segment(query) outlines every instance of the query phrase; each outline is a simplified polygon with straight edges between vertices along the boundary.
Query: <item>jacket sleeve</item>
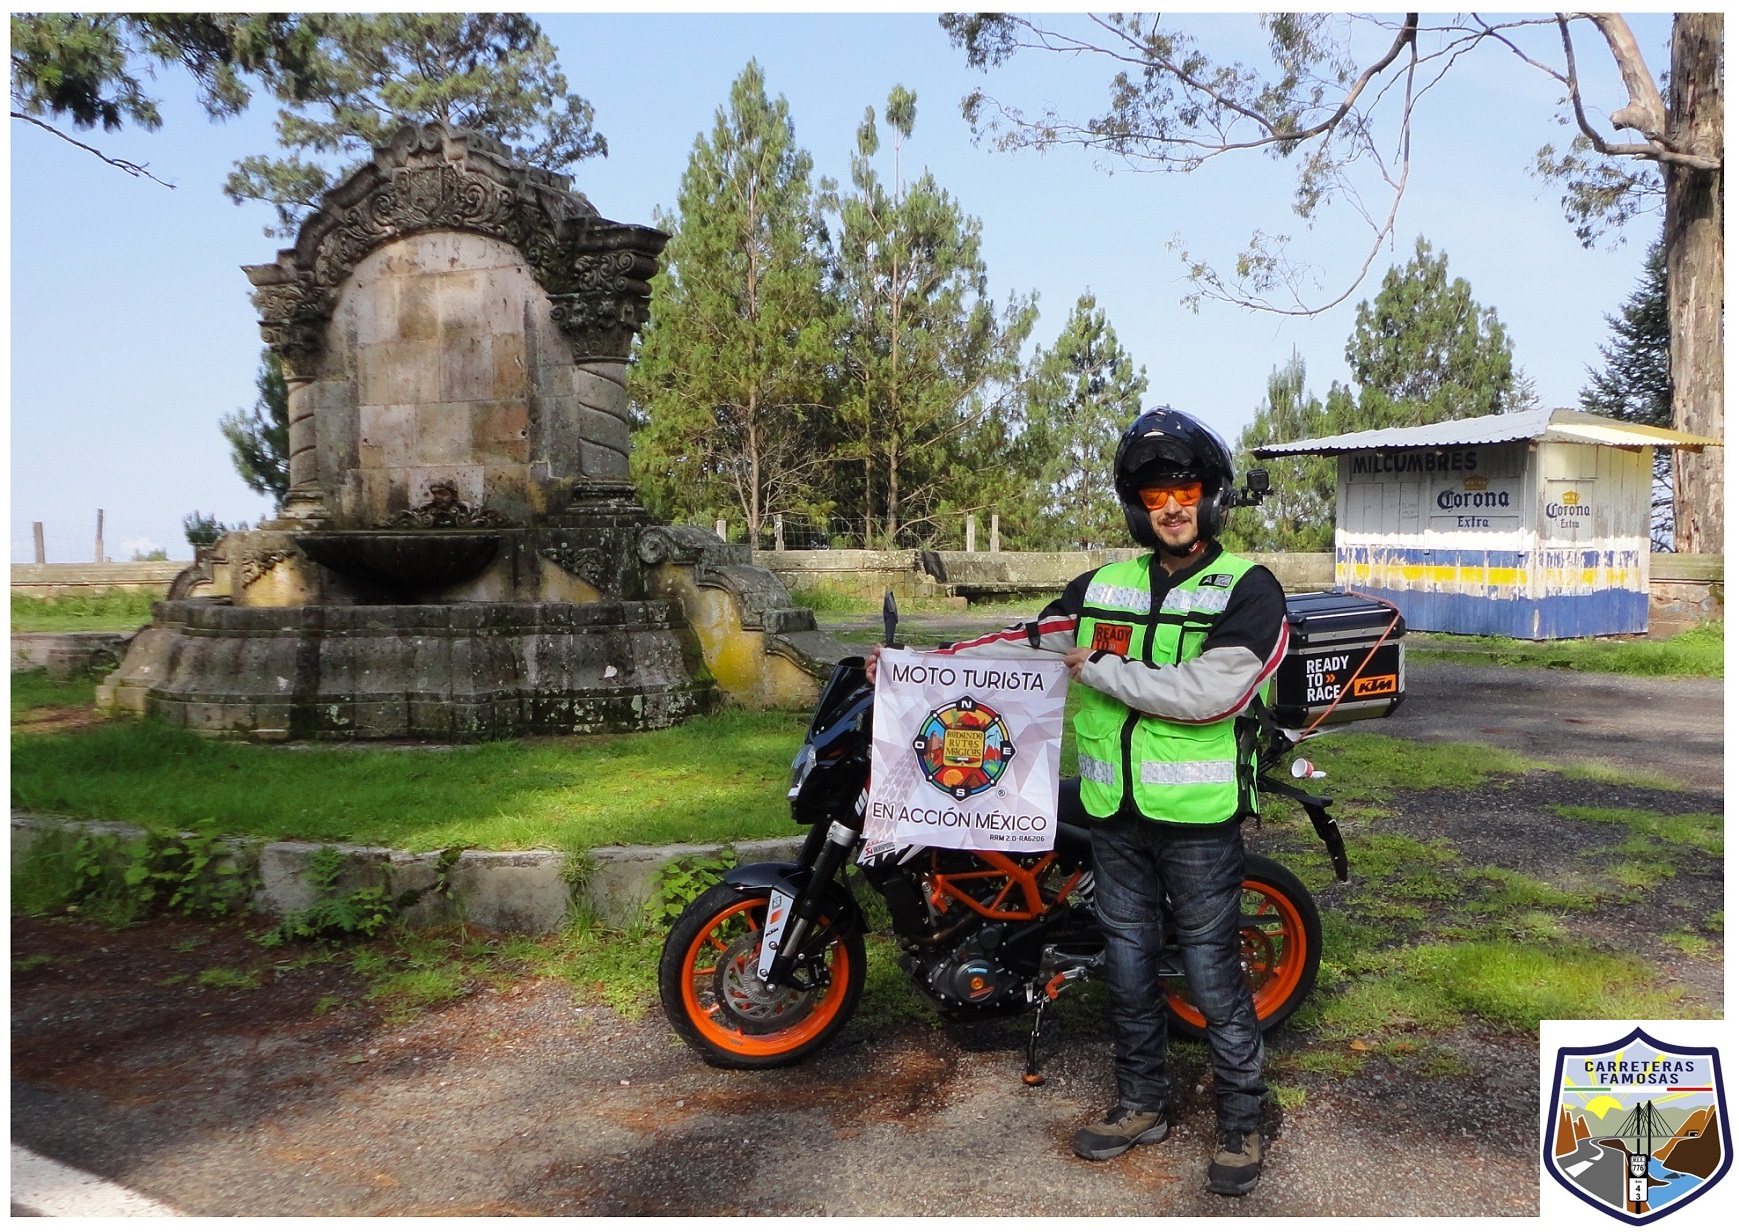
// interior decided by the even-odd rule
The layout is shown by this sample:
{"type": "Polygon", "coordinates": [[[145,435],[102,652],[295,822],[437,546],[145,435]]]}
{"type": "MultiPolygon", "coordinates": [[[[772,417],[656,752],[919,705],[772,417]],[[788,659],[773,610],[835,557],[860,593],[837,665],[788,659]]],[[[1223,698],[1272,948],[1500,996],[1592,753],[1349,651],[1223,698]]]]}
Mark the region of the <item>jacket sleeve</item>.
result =
{"type": "Polygon", "coordinates": [[[1035,621],[1016,623],[996,632],[950,645],[938,647],[933,653],[980,657],[1020,658],[1059,657],[1076,645],[1076,631],[1087,585],[1092,575],[1091,570],[1069,583],[1060,597],[1046,606],[1035,621]]]}
{"type": "Polygon", "coordinates": [[[1241,713],[1280,664],[1288,644],[1284,592],[1270,571],[1260,565],[1246,572],[1233,589],[1225,611],[1209,633],[1200,656],[1185,663],[1152,665],[1104,652],[1095,653],[1082,668],[1080,681],[1146,714],[1176,722],[1198,724],[1221,721],[1241,713]]]}

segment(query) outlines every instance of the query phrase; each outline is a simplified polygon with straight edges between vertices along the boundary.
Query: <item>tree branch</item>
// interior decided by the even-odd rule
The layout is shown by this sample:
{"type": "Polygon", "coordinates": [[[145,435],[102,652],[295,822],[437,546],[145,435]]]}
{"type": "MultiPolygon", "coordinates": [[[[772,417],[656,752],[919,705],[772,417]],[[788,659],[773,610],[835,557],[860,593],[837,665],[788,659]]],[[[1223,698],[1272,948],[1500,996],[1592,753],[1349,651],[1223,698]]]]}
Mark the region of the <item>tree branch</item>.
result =
{"type": "Polygon", "coordinates": [[[1614,13],[1588,13],[1586,17],[1604,36],[1629,96],[1629,104],[1611,115],[1610,119],[1615,128],[1634,128],[1652,143],[1664,143],[1666,123],[1665,106],[1651,78],[1633,34],[1622,17],[1614,13]]]}
{"type": "Polygon", "coordinates": [[[11,118],[25,121],[71,144],[92,154],[104,162],[133,176],[146,178],[166,188],[174,189],[175,185],[162,180],[148,171],[148,164],[139,164],[109,156],[94,147],[80,141],[49,124],[32,116],[16,111],[10,111],[11,118]]]}
{"type": "Polygon", "coordinates": [[[1620,73],[1631,93],[1632,103],[1609,117],[1616,128],[1635,127],[1649,139],[1646,143],[1611,143],[1604,139],[1589,122],[1582,103],[1569,24],[1570,15],[1559,14],[1557,18],[1566,59],[1567,71],[1565,78],[1578,127],[1597,152],[1605,156],[1628,156],[1709,171],[1721,170],[1722,161],[1675,150],[1666,144],[1664,133],[1664,106],[1648,75],[1628,26],[1616,14],[1583,14],[1605,34],[1620,73]]]}

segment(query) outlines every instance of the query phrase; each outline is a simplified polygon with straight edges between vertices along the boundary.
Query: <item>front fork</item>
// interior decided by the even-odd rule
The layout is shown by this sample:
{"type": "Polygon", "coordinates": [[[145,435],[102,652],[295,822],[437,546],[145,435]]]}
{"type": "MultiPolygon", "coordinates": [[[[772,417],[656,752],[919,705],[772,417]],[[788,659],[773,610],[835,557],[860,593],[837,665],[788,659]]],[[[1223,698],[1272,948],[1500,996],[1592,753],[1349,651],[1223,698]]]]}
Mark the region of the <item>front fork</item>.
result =
{"type": "Polygon", "coordinates": [[[811,865],[808,880],[794,894],[777,885],[771,889],[760,951],[757,957],[756,974],[766,984],[803,988],[792,977],[804,941],[820,916],[825,892],[855,846],[859,834],[837,820],[828,826],[825,840],[811,865]]]}

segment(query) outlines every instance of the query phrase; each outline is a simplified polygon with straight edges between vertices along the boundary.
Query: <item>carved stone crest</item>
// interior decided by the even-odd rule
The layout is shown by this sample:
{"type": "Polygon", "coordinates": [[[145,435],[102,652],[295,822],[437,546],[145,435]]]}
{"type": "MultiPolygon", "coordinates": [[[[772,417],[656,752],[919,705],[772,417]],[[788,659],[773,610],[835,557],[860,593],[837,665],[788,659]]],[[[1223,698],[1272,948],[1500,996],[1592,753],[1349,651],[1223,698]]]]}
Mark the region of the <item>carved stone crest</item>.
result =
{"type": "Polygon", "coordinates": [[[238,587],[245,590],[266,575],[279,563],[298,555],[294,547],[252,547],[239,550],[230,559],[231,575],[238,587]]]}
{"type": "Polygon", "coordinates": [[[309,374],[322,351],[326,326],[336,308],[339,289],[361,261],[387,243],[425,231],[446,230],[480,234],[506,242],[522,253],[554,305],[553,318],[568,340],[575,360],[626,360],[634,335],[647,318],[650,283],[667,236],[655,228],[606,221],[583,195],[570,190],[571,179],[516,161],[505,146],[483,135],[433,123],[401,129],[374,158],[326,195],[320,208],[304,222],[293,248],[280,251],[276,263],[243,267],[252,283],[264,341],[299,375],[309,374]]]}
{"type": "Polygon", "coordinates": [[[459,499],[456,488],[449,484],[437,482],[430,485],[430,499],[420,506],[402,511],[393,518],[393,525],[403,527],[426,528],[503,528],[513,524],[497,511],[481,507],[475,508],[459,499]]]}
{"type": "Polygon", "coordinates": [[[539,555],[555,564],[565,572],[586,582],[599,590],[607,590],[606,583],[610,581],[612,571],[610,557],[601,549],[576,547],[566,544],[560,544],[539,549],[539,555]]]}

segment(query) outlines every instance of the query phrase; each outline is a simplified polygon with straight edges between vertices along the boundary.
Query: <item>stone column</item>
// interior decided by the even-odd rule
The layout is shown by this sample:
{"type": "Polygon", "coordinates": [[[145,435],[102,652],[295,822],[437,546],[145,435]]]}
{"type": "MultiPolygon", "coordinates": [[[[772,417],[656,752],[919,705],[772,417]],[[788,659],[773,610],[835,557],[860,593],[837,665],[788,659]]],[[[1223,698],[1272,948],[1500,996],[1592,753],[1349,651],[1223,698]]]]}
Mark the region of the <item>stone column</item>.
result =
{"type": "Polygon", "coordinates": [[[316,462],[316,423],[310,395],[314,381],[305,374],[293,374],[287,363],[284,367],[288,408],[288,488],[281,513],[282,520],[304,523],[325,522],[329,516],[325,503],[325,493],[319,481],[316,462]]]}

